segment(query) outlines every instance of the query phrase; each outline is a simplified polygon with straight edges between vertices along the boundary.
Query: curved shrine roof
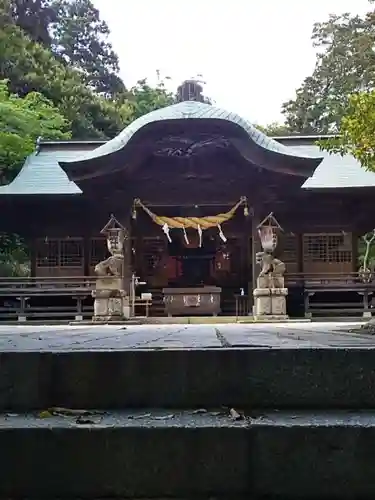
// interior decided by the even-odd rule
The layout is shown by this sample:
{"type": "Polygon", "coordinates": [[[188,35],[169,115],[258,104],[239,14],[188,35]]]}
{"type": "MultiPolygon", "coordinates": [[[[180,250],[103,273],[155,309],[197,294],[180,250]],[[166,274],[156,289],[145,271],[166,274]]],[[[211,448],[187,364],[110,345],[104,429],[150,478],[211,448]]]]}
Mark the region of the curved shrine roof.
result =
{"type": "MultiPolygon", "coordinates": [[[[0,186],[0,195],[12,196],[65,195],[81,194],[82,190],[73,182],[69,180],[66,174],[59,164],[73,160],[78,160],[100,146],[105,145],[105,141],[41,141],[38,151],[29,156],[20,172],[10,184],[0,186]]],[[[308,136],[290,136],[288,137],[279,137],[275,139],[287,148],[299,151],[302,156],[318,157],[323,156],[323,160],[312,176],[305,181],[301,188],[313,190],[359,188],[375,188],[375,173],[366,170],[350,155],[342,156],[321,151],[315,142],[326,137],[308,136]]]]}
{"type": "MultiPolygon", "coordinates": [[[[245,159],[258,166],[268,169],[301,176],[305,178],[311,177],[323,158],[301,153],[298,149],[284,145],[267,136],[247,121],[236,114],[204,103],[193,101],[185,101],[164,108],[153,111],[137,119],[124,129],[118,136],[75,160],[59,162],[71,180],[79,180],[83,178],[90,178],[90,172],[94,175],[104,175],[110,171],[108,156],[115,155],[136,142],[138,134],[147,128],[160,126],[177,121],[181,123],[196,120],[205,125],[215,124],[227,128],[222,130],[221,135],[233,145],[245,159]],[[95,173],[101,163],[101,173],[95,173]],[[105,170],[102,169],[105,161],[105,170]]],[[[121,161],[121,168],[127,162],[121,161]]],[[[159,135],[164,133],[161,128],[159,135]]]]}

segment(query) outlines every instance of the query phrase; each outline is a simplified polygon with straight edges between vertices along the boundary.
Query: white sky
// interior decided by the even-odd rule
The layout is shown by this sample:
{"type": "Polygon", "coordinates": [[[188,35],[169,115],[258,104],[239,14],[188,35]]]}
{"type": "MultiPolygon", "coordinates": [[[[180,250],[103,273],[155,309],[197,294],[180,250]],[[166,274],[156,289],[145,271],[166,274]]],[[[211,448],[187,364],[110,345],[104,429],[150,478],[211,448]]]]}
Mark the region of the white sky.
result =
{"type": "Polygon", "coordinates": [[[110,27],[112,43],[120,59],[121,75],[128,87],[145,76],[151,82],[156,80],[156,70],[160,70],[162,75],[171,77],[170,87],[173,91],[182,80],[201,74],[206,83],[205,94],[213,98],[217,106],[236,112],[253,122],[264,125],[274,121],[282,121],[281,104],[293,96],[296,89],[305,77],[312,73],[315,62],[315,54],[311,41],[311,33],[314,22],[327,20],[330,13],[363,13],[369,10],[367,0],[113,0],[93,0],[95,4],[110,27]]]}

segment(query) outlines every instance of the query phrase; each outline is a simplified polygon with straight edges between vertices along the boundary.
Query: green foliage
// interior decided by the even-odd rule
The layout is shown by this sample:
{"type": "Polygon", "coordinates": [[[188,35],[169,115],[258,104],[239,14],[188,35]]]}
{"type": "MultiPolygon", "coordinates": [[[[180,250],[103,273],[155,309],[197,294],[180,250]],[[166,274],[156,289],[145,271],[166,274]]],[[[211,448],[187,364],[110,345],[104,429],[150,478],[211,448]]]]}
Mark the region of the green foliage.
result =
{"type": "MultiPolygon", "coordinates": [[[[31,39],[22,29],[13,22],[9,6],[9,0],[0,0],[0,79],[8,79],[10,90],[20,96],[24,96],[33,91],[40,92],[55,105],[71,125],[72,137],[76,139],[103,139],[115,137],[125,125],[142,114],[170,103],[172,99],[170,93],[166,91],[163,81],[154,88],[148,85],[146,81],[142,81],[130,91],[126,91],[122,83],[117,86],[117,90],[123,89],[115,98],[97,94],[92,83],[97,77],[96,70],[90,75],[90,67],[87,62],[86,69],[72,67],[64,58],[68,56],[68,50],[64,49],[58,60],[49,49],[31,39]]],[[[114,58],[112,68],[109,66],[108,72],[116,69],[116,58],[114,58]]],[[[84,54],[86,49],[77,42],[84,54]]],[[[79,56],[76,52],[76,62],[78,66],[79,56]]],[[[115,80],[115,73],[110,73],[115,80]]]]}
{"type": "Polygon", "coordinates": [[[11,179],[18,170],[27,155],[31,153],[35,148],[35,143],[38,137],[42,137],[52,139],[67,139],[71,136],[68,131],[69,123],[50,102],[40,93],[32,92],[28,94],[23,98],[10,94],[8,90],[6,81],[0,81],[0,159],[1,179],[2,183],[11,179]]]}
{"type": "Polygon", "coordinates": [[[53,35],[53,43],[52,47],[53,53],[61,57],[64,62],[81,71],[88,86],[97,92],[109,96],[115,96],[125,90],[125,86],[118,76],[119,68],[118,57],[108,39],[109,29],[106,23],[100,19],[99,11],[94,6],[91,0],[52,0],[51,4],[56,16],[56,21],[50,25],[53,35]]]}
{"type": "Polygon", "coordinates": [[[160,81],[154,88],[147,84],[147,79],[139,80],[136,85],[127,92],[123,94],[122,98],[119,98],[119,103],[123,102],[120,107],[123,118],[124,117],[127,124],[136,119],[152,111],[165,107],[174,103],[174,95],[166,89],[164,81],[160,81]]]}
{"type": "Polygon", "coordinates": [[[0,233],[0,276],[11,277],[25,277],[30,275],[30,260],[25,242],[18,236],[14,234],[10,234],[0,233]]]}
{"type": "Polygon", "coordinates": [[[314,45],[318,50],[316,66],[311,76],[307,77],[296,92],[296,98],[283,104],[283,112],[286,118],[286,123],[291,131],[306,133],[336,133],[339,129],[350,95],[357,92],[370,91],[375,88],[375,14],[373,10],[363,17],[348,14],[338,15],[331,15],[328,21],[315,24],[312,38],[314,45]]]}
{"type": "Polygon", "coordinates": [[[34,41],[51,50],[52,54],[71,67],[79,69],[81,74],[88,86],[97,92],[108,96],[112,96],[126,89],[118,74],[119,69],[118,58],[108,40],[109,29],[106,23],[100,19],[100,13],[94,6],[91,0],[1,0],[9,3],[8,9],[15,24],[34,41]]]}
{"type": "Polygon", "coordinates": [[[373,273],[375,266],[375,247],[373,237],[373,231],[364,235],[358,239],[358,246],[357,244],[358,252],[358,267],[369,268],[373,273]],[[368,244],[366,243],[366,239],[370,243],[368,244]]]}
{"type": "Polygon", "coordinates": [[[121,117],[114,106],[110,106],[106,100],[94,94],[85,84],[79,72],[56,60],[49,50],[28,38],[19,27],[11,23],[0,28],[0,78],[9,80],[9,84],[11,91],[21,96],[26,95],[30,92],[36,91],[42,94],[54,104],[71,124],[72,134],[75,138],[103,138],[112,137],[122,128],[121,117]]]}
{"type": "Polygon", "coordinates": [[[274,137],[287,136],[291,134],[290,130],[287,125],[275,122],[265,126],[263,126],[255,124],[254,126],[265,134],[270,137],[274,137]]]}
{"type": "Polygon", "coordinates": [[[8,0],[9,5],[8,8],[15,23],[33,40],[46,46],[50,46],[52,42],[49,30],[50,23],[57,21],[57,16],[55,10],[51,4],[51,0],[8,0]]]}
{"type": "Polygon", "coordinates": [[[326,150],[332,153],[345,154],[351,154],[360,162],[363,167],[371,171],[375,171],[375,91],[370,92],[361,92],[350,96],[348,106],[346,107],[345,114],[341,121],[340,133],[337,137],[318,142],[322,150],[326,150]]]}

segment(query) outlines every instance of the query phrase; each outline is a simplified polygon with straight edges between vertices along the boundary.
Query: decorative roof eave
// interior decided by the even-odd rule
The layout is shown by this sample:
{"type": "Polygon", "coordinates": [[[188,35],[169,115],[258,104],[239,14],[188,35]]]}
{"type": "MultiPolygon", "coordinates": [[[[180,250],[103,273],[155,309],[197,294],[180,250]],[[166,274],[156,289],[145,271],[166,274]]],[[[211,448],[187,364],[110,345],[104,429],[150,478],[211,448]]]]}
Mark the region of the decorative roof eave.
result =
{"type": "Polygon", "coordinates": [[[34,153],[28,156],[22,168],[15,178],[9,184],[0,186],[0,196],[8,195],[13,196],[27,196],[34,197],[40,195],[53,196],[76,195],[82,194],[82,191],[73,181],[69,180],[66,174],[63,170],[50,168],[48,164],[45,169],[36,168],[33,161],[38,158],[38,153],[34,153]],[[39,188],[36,189],[35,183],[39,188]]]}
{"type": "Polygon", "coordinates": [[[118,136],[76,160],[59,162],[71,181],[77,181],[108,174],[121,169],[128,163],[135,159],[138,152],[136,137],[139,132],[157,124],[190,120],[209,121],[232,125],[233,129],[241,130],[244,139],[237,139],[232,142],[242,155],[248,160],[260,167],[309,178],[324,158],[303,156],[291,147],[283,145],[268,137],[238,115],[207,104],[192,101],[175,104],[149,113],[137,119],[122,131],[118,136]],[[121,162],[108,162],[110,156],[112,161],[119,157],[118,153],[126,148],[128,155],[127,159],[122,156],[121,162]]]}

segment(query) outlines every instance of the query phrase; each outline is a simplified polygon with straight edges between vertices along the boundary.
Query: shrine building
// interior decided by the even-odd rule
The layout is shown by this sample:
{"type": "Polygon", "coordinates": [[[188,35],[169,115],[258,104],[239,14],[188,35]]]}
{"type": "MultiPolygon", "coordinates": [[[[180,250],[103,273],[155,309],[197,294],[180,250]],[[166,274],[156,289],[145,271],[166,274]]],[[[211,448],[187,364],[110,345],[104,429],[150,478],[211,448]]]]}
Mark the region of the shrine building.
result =
{"type": "Polygon", "coordinates": [[[336,311],[345,303],[358,313],[370,306],[362,301],[372,295],[371,283],[364,284],[359,277],[358,238],[374,228],[375,174],[365,171],[353,157],[329,154],[320,150],[315,136],[268,137],[246,120],[236,114],[202,102],[200,86],[187,81],[180,89],[180,102],[151,112],[134,121],[111,141],[38,141],[35,152],[27,158],[21,171],[11,183],[0,187],[1,231],[20,234],[29,244],[33,284],[46,278],[93,277],[95,265],[108,256],[106,242],[100,231],[113,213],[129,234],[126,267],[145,283],[141,291],[153,294],[152,314],[164,314],[163,290],[167,288],[185,289],[204,287],[220,288],[220,310],[222,314],[234,314],[240,297],[246,297],[251,310],[252,293],[259,268],[255,261],[255,254],[259,249],[257,227],[271,212],[281,228],[276,256],[286,264],[285,278],[289,293],[287,301],[289,316],[294,317],[312,314],[314,299],[318,310],[336,311]]]}

